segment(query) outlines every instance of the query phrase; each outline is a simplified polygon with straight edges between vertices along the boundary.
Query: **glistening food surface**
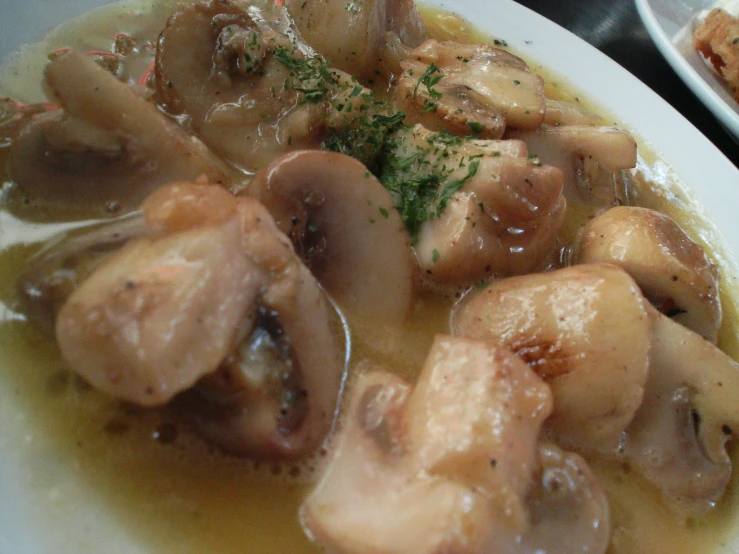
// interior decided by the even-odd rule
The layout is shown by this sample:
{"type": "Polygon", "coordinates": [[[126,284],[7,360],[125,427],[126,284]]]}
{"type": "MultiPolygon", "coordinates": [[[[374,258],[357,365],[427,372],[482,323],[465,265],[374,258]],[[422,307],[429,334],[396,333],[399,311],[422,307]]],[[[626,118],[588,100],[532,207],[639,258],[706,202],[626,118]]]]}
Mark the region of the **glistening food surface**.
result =
{"type": "MultiPolygon", "coordinates": [[[[7,378],[13,383],[14,387],[7,390],[18,390],[18,398],[14,400],[12,406],[18,406],[18,411],[14,412],[16,421],[22,418],[31,418],[27,428],[22,420],[18,429],[33,429],[24,442],[11,435],[10,440],[16,444],[25,443],[27,449],[20,451],[20,456],[27,456],[37,461],[41,457],[49,463],[58,463],[65,471],[65,478],[54,482],[50,485],[48,481],[40,481],[39,476],[43,474],[50,475],[43,467],[29,467],[22,475],[31,482],[31,488],[38,494],[30,496],[30,502],[42,507],[44,512],[50,508],[51,513],[56,509],[67,513],[70,509],[85,510],[75,502],[75,496],[81,502],[87,501],[91,498],[97,503],[102,503],[105,507],[104,516],[94,523],[115,527],[120,526],[127,532],[131,541],[143,550],[156,550],[167,549],[200,551],[205,550],[240,551],[247,549],[251,551],[276,551],[306,549],[312,548],[303,536],[298,523],[297,510],[309,487],[299,484],[312,479],[311,466],[312,462],[275,465],[271,462],[262,462],[260,467],[255,470],[252,463],[224,455],[207,447],[200,437],[191,434],[175,413],[167,411],[163,412],[151,412],[127,403],[110,402],[105,396],[91,390],[81,381],[64,370],[55,347],[44,337],[23,320],[27,311],[16,302],[16,295],[14,291],[18,272],[26,265],[28,256],[38,245],[25,245],[17,243],[6,251],[3,258],[10,262],[1,266],[9,273],[4,282],[6,291],[3,296],[9,306],[6,339],[9,345],[8,354],[10,371],[7,378]],[[45,457],[39,456],[39,452],[53,453],[45,457]],[[27,369],[29,365],[35,368],[31,374],[27,369]],[[71,480],[66,477],[67,473],[73,474],[71,480]],[[64,413],[66,417],[60,418],[59,413],[64,413]],[[286,543],[277,543],[282,539],[286,543]],[[271,475],[279,472],[279,476],[271,475]]],[[[431,345],[434,333],[450,333],[447,321],[450,306],[455,303],[455,294],[463,290],[455,287],[464,287],[465,283],[473,282],[473,289],[480,288],[467,295],[465,308],[456,312],[455,325],[458,330],[465,326],[465,314],[469,314],[475,297],[486,299],[485,295],[500,290],[497,284],[488,283],[492,273],[504,275],[508,267],[515,267],[515,256],[512,261],[500,262],[502,267],[487,268],[487,263],[478,266],[476,277],[469,277],[454,270],[454,250],[445,250],[434,241],[439,229],[424,227],[425,223],[422,219],[410,219],[409,214],[418,214],[417,205],[410,203],[403,204],[395,199],[402,215],[404,207],[411,212],[406,211],[406,221],[417,222],[408,226],[410,234],[418,233],[419,241],[416,245],[416,253],[422,268],[435,274],[448,275],[444,279],[451,278],[451,283],[455,288],[449,289],[447,285],[437,282],[431,287],[426,279],[425,286],[429,289],[425,293],[423,288],[415,293],[414,306],[409,319],[401,329],[388,332],[376,332],[377,325],[363,325],[359,319],[349,317],[352,343],[352,361],[350,368],[349,395],[353,391],[367,391],[367,382],[354,383],[360,371],[372,366],[379,366],[393,370],[413,381],[422,365],[431,345]],[[423,247],[430,240],[432,245],[426,249],[425,258],[423,247]],[[443,272],[444,264],[449,264],[452,269],[443,272]]],[[[634,552],[641,550],[647,552],[665,549],[691,551],[704,551],[707,544],[716,544],[721,541],[724,531],[720,528],[727,524],[728,515],[731,511],[731,501],[727,501],[706,520],[702,517],[693,518],[686,527],[670,511],[666,506],[670,502],[663,502],[653,485],[645,485],[639,471],[633,469],[629,470],[627,464],[609,461],[591,452],[588,456],[591,466],[599,476],[602,484],[610,494],[612,537],[612,547],[613,551],[634,552]],[[726,512],[722,518],[722,511],[726,512]]],[[[397,135],[396,148],[390,150],[390,159],[395,161],[395,165],[391,165],[392,171],[380,176],[383,181],[392,191],[394,187],[402,187],[403,183],[418,177],[428,177],[427,170],[431,165],[431,176],[440,171],[437,155],[430,156],[427,163],[422,162],[429,154],[428,143],[438,149],[446,148],[450,155],[456,149],[464,151],[459,167],[460,171],[449,178],[453,184],[456,179],[479,188],[472,190],[479,195],[484,195],[484,183],[479,182],[481,176],[489,175],[493,168],[500,167],[495,164],[497,158],[501,157],[502,145],[498,145],[490,151],[490,144],[472,143],[443,134],[428,134],[420,128],[407,128],[394,131],[397,135]],[[417,161],[415,166],[406,167],[409,158],[417,161]],[[410,170],[408,175],[401,172],[410,170]],[[472,167],[476,168],[473,173],[472,167]]],[[[458,46],[452,53],[450,63],[446,66],[442,66],[443,53],[436,63],[442,68],[437,71],[430,70],[430,64],[425,65],[423,71],[414,75],[409,73],[415,67],[406,67],[407,77],[415,93],[399,100],[406,102],[405,109],[412,114],[415,107],[409,104],[408,99],[418,100],[417,114],[411,116],[423,119],[425,125],[434,125],[434,120],[429,118],[429,114],[439,113],[450,117],[444,120],[450,125],[458,125],[459,121],[455,120],[457,110],[467,110],[470,106],[464,103],[459,107],[449,108],[444,104],[451,98],[464,95],[457,95],[461,81],[467,87],[477,74],[467,75],[464,70],[465,58],[472,59],[481,53],[467,47],[458,46]],[[460,62],[461,71],[456,68],[454,64],[460,62]],[[435,108],[429,104],[438,104],[435,108]]],[[[572,192],[568,198],[569,208],[564,227],[557,233],[527,233],[524,226],[522,235],[533,234],[536,240],[546,241],[557,236],[556,247],[571,245],[575,237],[589,217],[601,212],[605,207],[623,203],[631,204],[637,196],[643,204],[660,205],[660,194],[650,195],[644,184],[637,179],[633,180],[617,170],[615,183],[611,182],[610,188],[582,188],[572,192]],[[605,198],[599,196],[604,193],[605,198]],[[584,196],[588,201],[583,201],[584,196]]],[[[290,232],[291,216],[281,216],[279,201],[274,208],[275,195],[261,194],[257,185],[267,183],[267,189],[274,191],[278,200],[280,196],[280,188],[290,184],[293,188],[291,194],[299,197],[302,193],[301,178],[304,174],[319,174],[325,179],[325,172],[313,158],[300,160],[299,156],[297,160],[290,159],[274,166],[271,171],[252,182],[247,188],[252,195],[260,199],[271,212],[280,228],[287,224],[286,230],[290,232]]],[[[537,203],[547,215],[547,221],[557,221],[557,208],[560,196],[556,193],[556,172],[540,167],[552,162],[543,163],[535,159],[529,163],[514,162],[506,171],[522,171],[521,180],[527,179],[533,183],[545,183],[540,190],[547,191],[555,190],[555,194],[551,197],[545,194],[524,197],[526,204],[537,203]]],[[[220,227],[221,223],[233,221],[228,200],[219,200],[214,197],[209,200],[211,208],[206,217],[211,224],[218,223],[213,229],[218,229],[219,243],[227,245],[237,244],[232,224],[228,223],[220,227]],[[215,209],[216,205],[223,208],[215,209]]],[[[147,216],[161,222],[172,230],[184,225],[192,230],[192,237],[197,237],[198,233],[192,221],[202,221],[196,209],[189,211],[186,202],[182,203],[178,212],[184,210],[185,215],[181,221],[173,223],[165,213],[155,210],[156,206],[166,205],[161,196],[156,200],[148,200],[147,216]],[[151,216],[154,212],[160,214],[151,216]]],[[[9,204],[17,215],[38,220],[75,219],[80,217],[56,206],[49,208],[43,206],[30,208],[13,204],[12,187],[8,187],[9,204]]],[[[419,406],[423,405],[425,397],[430,408],[437,408],[431,412],[442,414],[449,408],[453,414],[454,407],[459,405],[451,388],[448,396],[435,399],[421,393],[429,387],[425,386],[419,393],[410,398],[416,399],[408,406],[406,418],[418,417],[422,421],[422,417],[417,415],[421,413],[419,406]]],[[[449,29],[457,34],[457,38],[464,38],[464,33],[459,33],[461,26],[457,20],[441,14],[430,13],[427,20],[430,33],[440,38],[450,38],[449,29]]],[[[471,134],[479,134],[477,125],[485,124],[484,132],[493,135],[499,132],[496,122],[502,117],[506,118],[511,110],[498,108],[498,113],[485,122],[480,116],[469,120],[472,124],[461,119],[462,129],[466,126],[471,134]]],[[[551,370],[546,363],[546,357],[540,358],[533,347],[538,345],[529,343],[517,344],[515,336],[511,347],[518,351],[526,361],[533,362],[539,361],[538,365],[544,368],[543,375],[551,376],[562,368],[551,370]]],[[[429,463],[433,464],[433,448],[421,456],[422,462],[410,455],[404,457],[398,467],[381,470],[388,471],[387,478],[392,481],[394,471],[409,471],[419,467],[413,464],[421,463],[423,468],[429,463]]],[[[350,212],[350,219],[359,219],[369,228],[375,225],[370,219],[381,221],[391,219],[391,208],[379,202],[366,217],[356,218],[356,212],[350,212]]],[[[86,548],[87,537],[96,535],[96,530],[86,531],[82,530],[70,530],[66,533],[68,549],[74,551],[86,548]]],[[[639,325],[624,325],[633,335],[633,339],[627,340],[628,346],[645,345],[646,341],[655,340],[658,346],[663,339],[661,334],[654,330],[654,338],[650,339],[647,333],[640,331],[639,325]]],[[[555,247],[555,259],[546,256],[542,266],[535,265],[525,269],[515,269],[516,273],[545,267],[553,269],[570,260],[558,258],[560,253],[569,253],[568,249],[560,250],[555,247]]],[[[507,121],[509,127],[515,127],[508,130],[509,135],[525,136],[526,128],[526,115],[524,108],[515,124],[507,121]]],[[[41,233],[48,229],[31,223],[17,223],[21,231],[21,240],[33,236],[32,232],[41,233]]],[[[529,152],[536,153],[543,159],[545,155],[543,142],[535,143],[541,136],[527,136],[529,152]]],[[[313,220],[316,229],[312,231],[308,223],[308,234],[325,229],[327,225],[335,224],[318,210],[319,220],[313,220]]],[[[502,59],[502,64],[506,71],[520,70],[519,62],[509,58],[505,53],[495,54],[502,59]]],[[[731,312],[732,304],[724,302],[725,310],[729,315],[725,320],[723,337],[731,336],[733,323],[731,312]]],[[[446,379],[443,364],[436,371],[424,370],[427,384],[437,379],[446,379]]],[[[438,54],[426,51],[411,56],[406,63],[416,64],[438,54]]],[[[553,461],[558,455],[545,447],[539,455],[544,463],[556,465],[553,461]]],[[[715,288],[711,294],[710,271],[698,271],[699,275],[707,275],[708,292],[698,293],[698,297],[705,299],[715,295],[715,288]]],[[[359,143],[360,148],[354,148],[353,152],[358,153],[368,165],[372,166],[372,159],[366,157],[366,144],[359,143]]],[[[464,350],[464,344],[448,344],[444,346],[435,346],[436,359],[443,361],[443,357],[437,353],[447,347],[464,350]]],[[[503,255],[501,249],[493,249],[485,255],[490,263],[496,262],[503,255]]],[[[489,200],[483,196],[486,209],[499,209],[500,195],[489,200]]],[[[523,86],[528,77],[521,78],[517,75],[507,80],[511,88],[523,86]]],[[[311,83],[312,87],[305,86],[302,94],[318,93],[324,95],[330,93],[311,83]]],[[[638,320],[645,309],[642,301],[638,300],[633,305],[634,318],[638,320]]],[[[682,308],[675,311],[675,306],[665,306],[664,298],[651,298],[660,307],[668,312],[683,311],[682,308]]],[[[526,288],[517,289],[516,281],[505,280],[500,282],[503,289],[510,287],[515,290],[519,290],[519,294],[525,294],[526,288]]],[[[452,482],[456,480],[475,479],[474,475],[483,473],[478,471],[466,476],[461,476],[452,468],[453,477],[452,482]]],[[[342,162],[341,175],[351,175],[355,166],[347,162],[342,162]]],[[[357,299],[350,294],[349,298],[338,303],[349,312],[352,305],[357,299]]],[[[360,89],[355,96],[351,96],[357,88],[353,82],[350,87],[344,89],[352,98],[361,97],[366,93],[360,89]]],[[[227,157],[239,154],[242,150],[229,150],[230,143],[226,143],[225,149],[220,153],[227,157]]],[[[641,360],[635,362],[634,367],[643,366],[645,358],[640,356],[639,348],[634,348],[633,356],[641,360]]],[[[561,115],[550,115],[562,112],[554,109],[554,105],[550,103],[544,111],[552,117],[567,117],[561,115]]],[[[599,167],[593,165],[589,171],[594,182],[601,175],[599,167]]],[[[476,467],[469,459],[463,457],[455,467],[476,467]]],[[[106,137],[97,135],[100,144],[115,149],[115,141],[105,141],[106,137]]],[[[341,290],[329,289],[331,283],[327,281],[324,285],[334,298],[340,298],[341,290]]],[[[240,255],[234,250],[227,250],[227,262],[232,262],[240,255]]],[[[292,60],[296,57],[288,56],[281,61],[282,66],[290,69],[289,64],[296,65],[292,60]]],[[[555,87],[550,84],[547,94],[572,99],[566,94],[558,95],[555,87]]],[[[114,23],[112,28],[132,30],[129,23],[114,23]]],[[[378,383],[371,384],[393,388],[396,384],[388,383],[383,376],[378,383]]],[[[370,70],[363,80],[366,84],[375,79],[374,70],[370,70]]],[[[312,263],[312,268],[320,280],[325,278],[320,277],[321,264],[312,263]]],[[[589,118],[593,116],[576,109],[576,114],[569,117],[589,118]]],[[[89,208],[91,214],[97,217],[100,213],[98,206],[93,203],[89,208]]],[[[13,220],[9,213],[5,212],[4,228],[8,228],[13,220]]],[[[503,215],[509,217],[511,213],[516,214],[516,205],[503,197],[503,201],[508,201],[512,211],[503,215]]],[[[588,438],[578,437],[575,442],[580,442],[579,449],[588,450],[584,442],[588,438]]],[[[228,276],[240,275],[240,266],[229,270],[228,276]]],[[[629,281],[619,277],[618,283],[630,290],[629,281]]],[[[333,202],[347,201],[343,195],[331,196],[333,202]]],[[[486,406],[485,402],[489,402],[483,394],[475,405],[486,406]]],[[[345,440],[350,444],[352,440],[362,440],[361,436],[349,435],[345,440]]],[[[458,198],[450,201],[452,206],[464,206],[463,202],[458,198]]],[[[223,22],[228,17],[220,17],[221,32],[229,26],[223,22]]],[[[495,462],[502,468],[507,466],[508,462],[501,458],[495,462]]],[[[249,211],[240,202],[237,212],[243,214],[249,211]]],[[[587,255],[598,256],[598,248],[590,248],[587,255]]],[[[425,437],[423,429],[417,429],[413,437],[425,437]]],[[[360,509],[359,514],[372,512],[373,505],[367,504],[365,512],[360,509]]],[[[365,176],[366,171],[359,171],[360,182],[370,178],[365,176]]],[[[476,201],[470,207],[478,212],[483,211],[476,201]]],[[[362,534],[361,529],[355,529],[354,538],[361,539],[362,534]]],[[[618,298],[609,304],[623,306],[622,299],[618,298]]],[[[308,253],[315,252],[309,243],[303,245],[308,253]]],[[[108,205],[113,210],[126,209],[126,206],[108,205]]],[[[573,137],[560,137],[560,140],[578,140],[578,134],[573,137]]],[[[516,158],[516,153],[505,151],[505,157],[516,158]]],[[[362,507],[361,501],[350,504],[352,508],[362,507]]],[[[517,365],[515,371],[525,375],[526,371],[517,365]]],[[[358,142],[346,141],[345,145],[356,147],[358,142]]],[[[474,268],[465,265],[465,270],[474,275],[474,268]]],[[[134,396],[128,399],[140,404],[140,397],[134,396]]],[[[566,425],[563,430],[577,429],[576,425],[566,425]]],[[[344,427],[350,430],[353,420],[349,419],[344,427]]],[[[612,156],[607,158],[611,163],[621,163],[612,156]]],[[[431,224],[444,220],[432,216],[431,224]]],[[[522,475],[515,478],[525,482],[528,476],[522,475]]],[[[222,15],[239,17],[236,11],[231,13],[222,15]]],[[[623,134],[615,134],[616,140],[625,138],[623,134]]],[[[160,22],[152,27],[157,30],[164,24],[160,22]]],[[[480,383],[485,383],[484,370],[480,378],[480,383]]],[[[208,167],[222,167],[215,161],[208,167]]],[[[563,163],[564,170],[570,165],[566,159],[563,163]]],[[[251,250],[250,259],[254,261],[256,254],[251,250]]],[[[331,527],[322,524],[323,533],[331,527]]],[[[530,441],[536,442],[536,433],[534,432],[530,441]]],[[[582,414],[588,422],[588,412],[584,411],[582,414]]],[[[599,280],[598,270],[592,274],[596,276],[595,281],[599,280]]],[[[365,63],[372,64],[372,58],[366,58],[365,63]]],[[[218,176],[214,173],[210,180],[218,180],[218,176]]],[[[709,321],[711,318],[711,307],[707,311],[709,321]]],[[[450,471],[442,469],[442,475],[447,475],[450,471]]],[[[616,285],[608,287],[612,290],[619,290],[616,285]]],[[[394,266],[400,265],[403,261],[394,261],[394,266]]],[[[600,220],[602,225],[610,225],[607,221],[600,220]]],[[[546,509],[539,514],[545,519],[546,509]]],[[[319,64],[316,68],[320,73],[323,67],[319,64]]],[[[535,94],[532,102],[540,102],[535,94]]],[[[700,333],[710,336],[711,330],[700,333]]],[[[323,540],[330,541],[330,536],[323,536],[323,540]]],[[[188,242],[186,246],[196,245],[196,242],[188,242]]],[[[525,403],[519,403],[521,409],[525,409],[525,403]]],[[[484,490],[489,484],[479,484],[484,490]]],[[[86,200],[90,193],[82,193],[86,200]]],[[[462,219],[471,217],[470,211],[462,219]]],[[[582,348],[581,345],[574,344],[573,348],[582,348]]],[[[172,98],[167,109],[172,109],[172,98]]],[[[392,329],[386,321],[383,326],[392,329]]],[[[138,42],[134,45],[139,47],[144,43],[138,42]]],[[[505,95],[506,91],[497,91],[501,95],[505,95]]],[[[432,209],[438,209],[438,205],[431,205],[432,209]]],[[[339,284],[345,283],[347,279],[341,279],[339,284]]],[[[470,350],[467,354],[471,356],[475,350],[470,350]]],[[[427,362],[430,368],[435,366],[431,362],[427,362]]],[[[352,413],[350,408],[347,404],[347,413],[352,413]]],[[[109,36],[113,33],[107,32],[102,36],[109,36]]],[[[146,57],[146,47],[141,54],[146,57]]],[[[606,172],[606,182],[611,174],[606,172]]],[[[207,135],[209,131],[202,131],[202,135],[207,135]]],[[[521,194],[516,194],[513,198],[520,198],[521,194]]],[[[400,294],[399,298],[404,298],[397,290],[394,294],[400,294]]],[[[673,313],[673,317],[685,314],[673,313]]],[[[637,370],[636,375],[637,382],[640,377],[637,370]]],[[[286,45],[288,55],[292,52],[286,45]]],[[[546,229],[547,225],[535,227],[546,229]]],[[[719,451],[722,444],[715,445],[719,451]]],[[[721,481],[722,477],[717,475],[717,481],[721,481]]],[[[362,198],[366,205],[366,194],[362,198]]],[[[70,59],[66,59],[64,63],[70,63],[70,59]]],[[[62,66],[56,64],[57,71],[62,66]]],[[[528,243],[523,243],[526,251],[528,243]]],[[[454,374],[464,374],[462,370],[454,374]]],[[[542,398],[546,397],[546,393],[542,392],[542,398]]],[[[486,463],[490,466],[490,460],[486,459],[486,463]]],[[[512,247],[520,246],[513,242],[512,247]]],[[[556,153],[547,156],[556,157],[556,153]]],[[[112,242],[108,234],[107,241],[112,242]]],[[[724,344],[731,345],[725,339],[724,344]]],[[[144,386],[144,398],[147,397],[144,386]]],[[[555,400],[555,412],[558,404],[555,400]]],[[[387,124],[394,124],[391,119],[387,124]]],[[[665,228],[664,233],[671,233],[665,228]]],[[[617,217],[616,222],[623,221],[617,217]]],[[[687,311],[692,315],[693,309],[687,311]]],[[[225,33],[219,36],[226,38],[225,33]]],[[[532,88],[537,87],[534,81],[532,88]]],[[[521,448],[526,450],[522,442],[521,448]]],[[[209,236],[203,236],[206,241],[209,236]]],[[[650,295],[645,288],[645,294],[650,295]]],[[[581,353],[585,350],[575,350],[581,353]]],[[[471,399],[466,395],[466,401],[471,399]]],[[[546,506],[546,501],[540,505],[546,506]]],[[[520,143],[516,148],[521,149],[520,143]]],[[[462,256],[463,261],[468,257],[462,256]]],[[[578,415],[577,409],[573,414],[578,415]]],[[[580,283],[587,283],[587,279],[580,283]]],[[[472,374],[469,379],[474,380],[472,374]]],[[[474,410],[470,415],[474,417],[474,410]]],[[[392,438],[392,434],[385,436],[392,438]]],[[[129,218],[126,223],[131,223],[129,218]]],[[[378,483],[379,488],[383,483],[378,483]]],[[[664,486],[669,488],[669,483],[664,486]]],[[[579,120],[586,123],[591,122],[579,120]]]]}

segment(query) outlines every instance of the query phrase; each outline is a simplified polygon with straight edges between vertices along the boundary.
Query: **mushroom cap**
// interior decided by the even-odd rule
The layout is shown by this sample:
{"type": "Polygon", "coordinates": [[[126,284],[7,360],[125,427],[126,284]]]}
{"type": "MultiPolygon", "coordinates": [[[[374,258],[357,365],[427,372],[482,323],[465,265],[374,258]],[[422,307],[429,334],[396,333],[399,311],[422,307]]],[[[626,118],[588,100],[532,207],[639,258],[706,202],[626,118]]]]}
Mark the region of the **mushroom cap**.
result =
{"type": "Polygon", "coordinates": [[[676,222],[667,216],[650,209],[624,206],[611,209],[591,220],[585,228],[576,249],[575,263],[603,262],[618,265],[624,269],[636,280],[645,296],[657,307],[663,310],[676,320],[712,342],[716,341],[721,321],[721,308],[719,296],[719,278],[717,268],[706,255],[702,247],[692,241],[676,222]]]}
{"type": "Polygon", "coordinates": [[[309,150],[292,152],[277,159],[255,176],[246,191],[265,205],[272,215],[279,229],[291,239],[298,253],[325,289],[341,307],[353,315],[376,321],[402,323],[411,308],[414,293],[415,265],[408,235],[388,193],[375,177],[358,161],[345,155],[326,151],[309,150]]]}
{"type": "Polygon", "coordinates": [[[484,340],[495,340],[521,357],[551,386],[555,401],[553,413],[546,425],[560,440],[584,448],[612,452],[642,402],[649,360],[651,322],[646,310],[647,304],[633,279],[622,269],[608,264],[587,264],[539,274],[533,274],[494,281],[481,290],[473,290],[457,304],[452,315],[452,330],[455,335],[484,340]]]}

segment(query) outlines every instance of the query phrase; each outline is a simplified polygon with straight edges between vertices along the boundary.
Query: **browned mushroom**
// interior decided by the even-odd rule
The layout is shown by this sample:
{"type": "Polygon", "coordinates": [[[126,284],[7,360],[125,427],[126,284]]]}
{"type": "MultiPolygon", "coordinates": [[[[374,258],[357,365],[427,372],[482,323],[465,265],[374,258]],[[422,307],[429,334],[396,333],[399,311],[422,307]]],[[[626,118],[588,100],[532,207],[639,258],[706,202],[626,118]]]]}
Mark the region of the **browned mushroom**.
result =
{"type": "Polygon", "coordinates": [[[546,425],[558,438],[582,448],[593,448],[612,453],[642,402],[649,364],[650,322],[646,309],[647,304],[633,279],[622,269],[606,264],[588,264],[546,273],[515,277],[491,282],[485,289],[470,292],[458,305],[453,313],[452,328],[455,335],[497,341],[523,358],[552,388],[555,400],[554,411],[546,425]]]}
{"type": "Polygon", "coordinates": [[[721,307],[719,297],[719,278],[716,266],[710,261],[701,247],[690,239],[674,220],[665,215],[649,209],[634,207],[618,207],[607,211],[589,222],[582,234],[574,259],[574,263],[606,262],[621,266],[636,280],[644,294],[657,308],[710,341],[715,342],[721,322],[721,307]]]}

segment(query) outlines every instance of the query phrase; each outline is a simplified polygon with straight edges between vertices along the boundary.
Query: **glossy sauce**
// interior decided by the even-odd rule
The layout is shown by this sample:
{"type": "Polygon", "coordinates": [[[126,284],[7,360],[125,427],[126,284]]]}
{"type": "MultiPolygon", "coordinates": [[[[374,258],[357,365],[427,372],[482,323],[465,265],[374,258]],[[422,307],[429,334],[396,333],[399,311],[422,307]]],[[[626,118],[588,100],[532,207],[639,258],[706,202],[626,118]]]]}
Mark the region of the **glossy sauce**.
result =
{"type": "MultiPolygon", "coordinates": [[[[59,214],[20,210],[27,222],[0,210],[0,443],[17,461],[26,504],[36,523],[49,530],[55,552],[100,551],[108,532],[80,522],[84,506],[92,505],[102,520],[112,522],[124,543],[135,544],[142,552],[281,553],[301,554],[319,551],[303,534],[296,514],[322,456],[296,466],[259,464],[222,455],[178,425],[166,411],[150,412],[114,402],[92,390],[66,370],[52,341],[32,327],[19,311],[15,289],[17,276],[43,239],[68,228],[90,223],[78,214],[59,214]],[[81,223],[56,223],[70,218],[81,223]]],[[[737,487],[733,484],[720,508],[706,521],[678,522],[651,487],[618,463],[590,461],[611,500],[613,536],[610,552],[626,554],[668,552],[672,554],[708,552],[721,544],[737,511],[737,487]]],[[[82,49],[111,49],[111,36],[120,30],[132,34],[142,46],[139,62],[143,67],[151,56],[156,34],[179,1],[169,0],[152,9],[147,1],[104,10],[71,24],[19,57],[0,79],[0,92],[27,101],[42,101],[38,86],[47,51],[70,44],[82,49]]],[[[375,336],[367,330],[353,329],[350,373],[374,366],[389,366],[408,379],[415,379],[435,333],[448,331],[448,312],[455,298],[427,293],[421,298],[408,325],[400,334],[375,336]]],[[[641,160],[641,174],[630,183],[630,195],[642,205],[659,208],[691,227],[694,239],[709,245],[714,232],[699,216],[679,207],[691,204],[677,188],[650,185],[643,177],[660,165],[658,158],[641,160]]],[[[435,10],[423,10],[432,36],[480,41],[483,36],[455,17],[435,10]]],[[[723,282],[724,323],[721,334],[722,346],[736,358],[736,291],[733,284],[723,282]]],[[[569,244],[595,211],[591,206],[570,203],[561,244],[569,244]]],[[[557,86],[557,78],[532,65],[549,83],[548,95],[572,100],[575,96],[557,86]]],[[[0,169],[7,150],[0,147],[0,169]]],[[[713,253],[720,263],[726,263],[721,253],[713,253]]]]}

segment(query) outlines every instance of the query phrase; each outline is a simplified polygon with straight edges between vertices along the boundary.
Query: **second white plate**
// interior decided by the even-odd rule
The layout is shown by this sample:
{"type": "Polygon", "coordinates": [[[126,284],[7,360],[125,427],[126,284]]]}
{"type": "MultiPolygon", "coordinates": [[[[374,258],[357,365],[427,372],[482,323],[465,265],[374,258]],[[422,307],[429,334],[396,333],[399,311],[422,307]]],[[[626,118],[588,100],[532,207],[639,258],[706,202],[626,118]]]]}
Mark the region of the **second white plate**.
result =
{"type": "Polygon", "coordinates": [[[662,54],[678,75],[700,100],[735,138],[739,141],[739,105],[726,86],[695,50],[692,45],[692,33],[696,19],[702,11],[712,8],[717,4],[716,0],[635,0],[639,13],[648,32],[662,54]]]}

